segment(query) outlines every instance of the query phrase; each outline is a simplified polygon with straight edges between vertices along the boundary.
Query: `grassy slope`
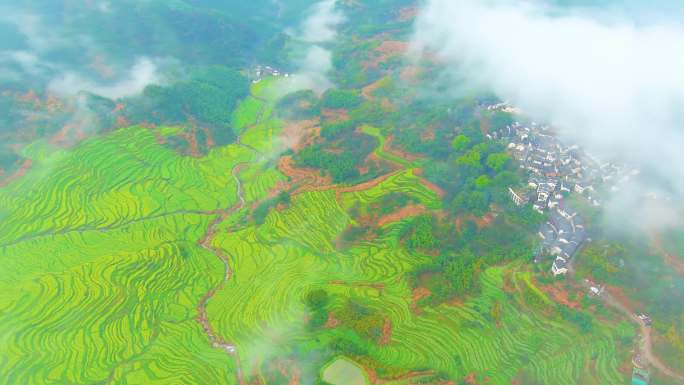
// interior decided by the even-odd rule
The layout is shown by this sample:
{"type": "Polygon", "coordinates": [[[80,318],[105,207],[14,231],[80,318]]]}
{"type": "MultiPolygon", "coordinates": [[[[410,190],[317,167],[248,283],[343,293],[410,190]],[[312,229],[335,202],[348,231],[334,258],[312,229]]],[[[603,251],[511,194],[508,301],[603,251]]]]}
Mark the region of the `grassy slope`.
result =
{"type": "Polygon", "coordinates": [[[446,373],[455,378],[474,372],[491,377],[491,384],[508,384],[524,369],[545,384],[618,384],[625,381],[617,369],[620,363],[610,327],[599,323],[593,333],[584,335],[573,325],[527,307],[518,292],[508,293],[503,290],[504,275],[513,276],[516,283],[523,284],[529,278],[514,273],[520,266],[491,267],[483,276],[483,294],[459,306],[443,306],[427,309],[419,316],[410,310],[411,292],[403,277],[413,266],[426,261],[426,257],[407,253],[399,244],[399,225],[389,224],[387,235],[344,252],[335,249],[334,240],[352,221],[345,210],[356,202],[369,202],[391,192],[407,192],[428,206],[439,207],[439,200],[409,172],[405,171],[369,190],[343,194],[339,200],[334,192],[308,192],[295,197],[289,210],[271,212],[264,225],[248,227],[237,232],[221,234],[214,242],[232,255],[236,276],[209,307],[210,316],[215,319],[219,333],[237,344],[248,370],[272,358],[286,355],[300,344],[308,344],[312,337],[324,342],[340,332],[332,329],[311,337],[305,326],[305,311],[300,298],[314,287],[322,287],[339,297],[355,296],[364,298],[376,309],[390,318],[393,326],[392,343],[386,346],[371,345],[370,358],[383,365],[407,368],[428,368],[446,373]],[[488,317],[489,310],[496,299],[503,303],[503,320],[498,328],[488,317]],[[383,290],[369,287],[368,283],[385,285],[383,290]]]}
{"type": "Polygon", "coordinates": [[[10,383],[93,383],[111,378],[119,383],[201,383],[224,382],[231,370],[226,357],[211,349],[194,318],[197,299],[222,276],[220,262],[196,245],[213,216],[208,211],[234,204],[235,184],[229,177],[231,164],[252,155],[239,148],[227,148],[213,152],[204,159],[183,158],[156,144],[154,137],[148,130],[130,128],[84,144],[75,151],[53,156],[49,175],[30,175],[0,191],[0,200],[7,211],[6,220],[2,222],[0,253],[4,266],[0,274],[0,360],[10,383]],[[207,368],[203,371],[194,370],[199,363],[207,368]]]}
{"type": "MultiPolygon", "coordinates": [[[[269,163],[280,123],[271,118],[269,93],[264,81],[252,90],[262,103],[261,107],[238,109],[246,146],[222,147],[199,159],[182,157],[157,144],[152,131],[136,128],[122,129],[102,139],[92,139],[68,154],[35,149],[44,163],[18,182],[0,190],[0,255],[4,265],[0,275],[0,368],[8,383],[84,383],[158,384],[233,383],[231,361],[222,353],[211,348],[194,319],[199,298],[222,277],[218,259],[197,245],[216,209],[234,205],[237,191],[229,170],[238,163],[251,162],[240,174],[248,202],[260,201],[282,177],[269,163]]],[[[288,210],[270,212],[264,224],[219,234],[213,242],[230,253],[235,276],[209,303],[208,314],[219,334],[238,345],[245,369],[317,339],[323,343],[341,331],[332,328],[313,337],[305,330],[302,294],[314,287],[324,287],[338,298],[353,296],[362,298],[392,321],[392,343],[385,346],[370,345],[370,358],[384,366],[436,369],[456,378],[473,371],[491,376],[491,384],[507,384],[525,367],[545,384],[615,384],[621,382],[611,329],[600,325],[590,335],[583,335],[570,325],[527,308],[517,291],[509,294],[502,289],[505,275],[521,286],[525,281],[514,266],[492,268],[483,275],[483,294],[461,306],[429,308],[419,315],[410,310],[411,292],[403,274],[430,257],[408,253],[399,243],[400,224],[388,224],[384,236],[342,252],[335,248],[335,239],[352,221],[345,211],[356,202],[370,202],[389,192],[406,192],[433,209],[441,206],[438,198],[407,170],[368,190],[337,195],[334,191],[304,193],[296,196],[288,210]],[[502,325],[498,327],[485,316],[494,300],[504,302],[502,325]],[[367,283],[383,283],[384,289],[369,287],[367,283]]],[[[247,213],[243,210],[226,222],[235,224],[247,213]]]]}
{"type": "MultiPolygon", "coordinates": [[[[233,145],[213,150],[204,158],[182,157],[157,143],[153,131],[132,126],[99,139],[89,140],[70,152],[57,152],[40,143],[29,149],[39,163],[25,178],[0,190],[0,256],[3,264],[0,276],[0,376],[9,380],[5,383],[45,384],[50,383],[92,383],[96,382],[162,384],[233,383],[235,378],[231,360],[223,352],[212,349],[195,318],[197,302],[204,293],[216,285],[222,274],[222,266],[217,257],[197,246],[214,216],[213,211],[236,204],[236,185],[229,171],[238,163],[260,159],[253,149],[233,145]]],[[[260,196],[283,176],[259,163],[243,175],[248,196],[260,196]]],[[[272,143],[279,122],[264,121],[263,142],[272,143]]],[[[173,134],[177,129],[159,128],[158,135],[173,134]]]]}

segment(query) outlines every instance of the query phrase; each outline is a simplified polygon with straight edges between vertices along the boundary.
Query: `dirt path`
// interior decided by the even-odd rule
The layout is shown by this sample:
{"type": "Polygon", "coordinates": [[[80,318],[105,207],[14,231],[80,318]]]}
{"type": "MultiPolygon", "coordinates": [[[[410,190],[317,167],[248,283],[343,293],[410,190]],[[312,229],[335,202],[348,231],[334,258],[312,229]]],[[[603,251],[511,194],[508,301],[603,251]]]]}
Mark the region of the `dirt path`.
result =
{"type": "Polygon", "coordinates": [[[235,361],[237,370],[236,375],[239,384],[245,384],[240,363],[239,355],[235,345],[225,340],[216,334],[207,315],[207,305],[217,292],[223,289],[228,281],[232,278],[233,272],[230,265],[230,256],[226,254],[219,248],[213,246],[212,242],[215,236],[218,226],[234,212],[241,209],[246,203],[243,192],[242,184],[238,177],[240,170],[244,163],[241,163],[232,168],[232,175],[237,184],[237,191],[238,203],[228,209],[219,212],[219,216],[212,222],[203,238],[199,241],[199,245],[206,250],[217,256],[222,262],[224,266],[224,275],[219,284],[209,290],[201,299],[197,307],[197,321],[202,327],[213,347],[222,349],[231,356],[235,361]]]}
{"type": "Polygon", "coordinates": [[[393,212],[383,216],[377,221],[377,227],[381,227],[387,224],[399,221],[406,218],[413,217],[420,215],[426,212],[426,207],[421,204],[411,204],[401,208],[393,212]]]}
{"type": "MultiPolygon", "coordinates": [[[[236,376],[238,384],[242,385],[246,384],[243,373],[238,350],[235,344],[220,337],[213,328],[209,319],[207,312],[207,306],[216,293],[223,289],[227,283],[233,276],[233,271],[230,265],[230,256],[221,249],[212,245],[213,238],[214,239],[219,225],[237,211],[243,208],[246,204],[242,183],[239,178],[239,174],[243,166],[248,165],[247,161],[236,165],[231,169],[231,174],[236,183],[237,189],[236,193],[238,201],[235,205],[223,210],[217,210],[215,213],[219,215],[209,226],[203,238],[198,242],[201,247],[218,257],[221,261],[224,267],[224,273],[223,278],[219,283],[204,294],[197,305],[197,315],[196,319],[204,331],[213,347],[224,350],[227,354],[233,358],[236,369],[236,376]]],[[[262,154],[258,150],[248,145],[241,143],[241,134],[250,128],[255,127],[260,124],[263,118],[263,109],[259,114],[255,123],[244,128],[241,133],[237,136],[235,144],[249,149],[258,154],[262,154]]]]}
{"type": "Polygon", "coordinates": [[[653,235],[651,238],[651,242],[656,252],[662,256],[666,265],[670,266],[679,276],[684,276],[684,260],[675,255],[667,250],[663,245],[661,237],[657,235],[653,235]]]}
{"type": "MultiPolygon", "coordinates": [[[[684,384],[684,374],[676,372],[663,363],[653,352],[653,347],[651,329],[643,323],[631,309],[607,290],[604,290],[600,297],[605,304],[621,313],[633,322],[638,325],[640,331],[639,334],[641,338],[639,342],[639,349],[643,360],[663,374],[684,384]]],[[[587,281],[581,281],[586,289],[591,286],[587,281]]]]}

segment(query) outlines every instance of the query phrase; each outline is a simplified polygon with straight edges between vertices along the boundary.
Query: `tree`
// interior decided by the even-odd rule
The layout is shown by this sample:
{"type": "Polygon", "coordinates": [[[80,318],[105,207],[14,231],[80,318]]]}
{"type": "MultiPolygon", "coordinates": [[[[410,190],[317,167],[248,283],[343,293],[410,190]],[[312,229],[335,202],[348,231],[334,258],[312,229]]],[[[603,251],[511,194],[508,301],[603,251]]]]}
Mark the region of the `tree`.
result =
{"type": "Polygon", "coordinates": [[[305,297],[305,304],[309,307],[313,309],[317,309],[325,307],[329,301],[329,297],[327,292],[323,289],[316,289],[307,293],[305,297]]]}
{"type": "Polygon", "coordinates": [[[411,249],[430,249],[436,247],[438,242],[433,233],[433,221],[431,217],[427,216],[421,216],[414,219],[411,223],[410,234],[407,240],[407,246],[411,249]]]}
{"type": "Polygon", "coordinates": [[[472,140],[468,137],[462,134],[460,134],[453,139],[451,145],[454,150],[459,153],[465,151],[468,147],[471,141],[472,140]]]}
{"type": "Polygon", "coordinates": [[[481,169],[481,153],[475,149],[472,149],[463,155],[456,159],[456,165],[461,166],[468,166],[477,169],[481,169]]]}
{"type": "Polygon", "coordinates": [[[486,162],[487,166],[494,171],[497,172],[501,171],[508,164],[510,160],[510,156],[506,153],[494,153],[489,155],[488,156],[486,162]]]}
{"type": "Polygon", "coordinates": [[[477,189],[482,190],[486,189],[487,188],[491,185],[491,179],[486,175],[480,175],[475,181],[475,185],[477,189]]]}
{"type": "Polygon", "coordinates": [[[357,107],[361,104],[362,100],[358,93],[352,90],[331,89],[325,92],[322,101],[322,107],[332,109],[352,109],[357,107]]]}

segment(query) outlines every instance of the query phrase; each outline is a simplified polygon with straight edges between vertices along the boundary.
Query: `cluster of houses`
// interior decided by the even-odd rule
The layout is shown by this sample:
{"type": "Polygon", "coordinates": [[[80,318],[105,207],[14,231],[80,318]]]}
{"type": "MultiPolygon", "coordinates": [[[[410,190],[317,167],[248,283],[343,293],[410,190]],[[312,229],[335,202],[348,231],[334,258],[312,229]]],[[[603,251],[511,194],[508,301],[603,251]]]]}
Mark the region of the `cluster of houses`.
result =
{"type": "MultiPolygon", "coordinates": [[[[509,187],[509,196],[515,204],[521,206],[530,203],[536,211],[546,215],[547,221],[541,225],[538,234],[541,239],[541,243],[535,252],[535,263],[540,263],[542,255],[550,255],[554,257],[551,269],[554,275],[563,275],[568,272],[570,262],[584,242],[590,241],[586,232],[584,219],[567,202],[566,198],[571,194],[577,194],[585,198],[589,204],[598,207],[602,204],[597,195],[597,188],[610,185],[609,189],[602,189],[613,193],[621,190],[621,185],[639,174],[638,170],[628,169],[624,166],[596,160],[576,145],[564,146],[548,127],[535,124],[526,125],[516,122],[495,132],[489,133],[490,139],[509,141],[508,149],[521,168],[528,172],[528,186],[520,191],[509,187]]],[[[633,359],[632,385],[649,385],[650,375],[638,349],[633,359]]],[[[509,106],[505,103],[487,106],[487,109],[508,112],[518,112],[515,108],[509,106]]],[[[603,287],[586,280],[591,296],[600,296],[603,292],[603,287]]],[[[652,321],[649,315],[641,313],[634,316],[646,326],[650,326],[652,321]]],[[[654,200],[660,198],[653,194],[645,197],[654,200]]]]}
{"type": "MultiPolygon", "coordinates": [[[[509,189],[509,194],[514,203],[521,206],[530,203],[537,212],[547,215],[548,220],[542,225],[538,233],[541,239],[541,244],[536,254],[535,262],[540,262],[540,255],[550,255],[555,257],[551,269],[554,275],[562,275],[568,272],[570,261],[583,243],[588,240],[583,218],[567,203],[566,198],[571,194],[580,194],[593,206],[601,206],[601,202],[596,193],[596,187],[611,180],[618,179],[625,173],[625,167],[609,163],[601,163],[584,152],[577,145],[565,146],[548,127],[534,123],[527,125],[516,122],[503,128],[488,134],[490,139],[509,141],[508,150],[521,168],[528,172],[528,186],[521,190],[509,189]]],[[[487,107],[504,111],[511,108],[504,104],[487,107]]]]}
{"type": "Polygon", "coordinates": [[[266,66],[258,65],[251,70],[249,75],[253,83],[258,83],[265,78],[270,77],[277,77],[281,76],[288,77],[291,75],[287,73],[283,73],[279,70],[267,65],[266,66]]]}

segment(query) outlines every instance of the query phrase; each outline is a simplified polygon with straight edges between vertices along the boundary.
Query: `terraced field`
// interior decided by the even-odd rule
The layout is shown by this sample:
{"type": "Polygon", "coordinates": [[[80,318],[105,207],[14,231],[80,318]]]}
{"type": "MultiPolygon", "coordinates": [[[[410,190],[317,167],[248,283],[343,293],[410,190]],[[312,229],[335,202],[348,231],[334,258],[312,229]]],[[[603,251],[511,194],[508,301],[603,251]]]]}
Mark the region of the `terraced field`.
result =
{"type": "Polygon", "coordinates": [[[413,164],[418,166],[419,162],[411,162],[405,159],[393,154],[384,151],[385,145],[387,141],[385,136],[380,128],[366,125],[362,129],[363,132],[374,137],[378,139],[379,145],[373,153],[380,158],[397,164],[402,166],[407,167],[411,166],[413,164]]]}
{"type": "MultiPolygon", "coordinates": [[[[300,356],[349,333],[339,326],[312,331],[307,325],[308,312],[301,298],[313,289],[324,288],[331,296],[333,314],[350,298],[358,298],[383,317],[390,327],[385,344],[356,338],[368,353],[353,360],[373,368],[421,370],[458,379],[472,373],[489,378],[489,384],[509,384],[517,378],[532,378],[545,385],[624,383],[613,329],[597,320],[591,333],[584,333],[554,314],[554,304],[534,287],[524,266],[516,263],[487,269],[481,276],[482,294],[458,304],[416,308],[407,276],[415,267],[431,262],[432,256],[406,250],[399,239],[408,218],[386,223],[375,239],[361,241],[343,251],[336,241],[355,221],[350,208],[375,202],[392,193],[406,194],[430,210],[442,209],[442,199],[415,174],[415,164],[382,151],[384,139],[375,154],[402,166],[401,170],[361,186],[332,187],[293,195],[288,206],[271,210],[262,225],[250,220],[250,208],[264,200],[285,177],[274,167],[281,145],[277,139],[282,123],[274,118],[272,81],[253,85],[252,96],[240,105],[233,118],[240,142],[212,150],[203,158],[185,157],[158,143],[160,137],[175,135],[180,128],[127,128],[84,143],[74,150],[63,153],[38,142],[27,150],[38,165],[22,179],[0,190],[0,357],[0,382],[10,384],[236,384],[237,362],[246,376],[259,377],[274,358],[299,357],[295,365],[307,381],[317,377],[330,356],[300,356]],[[222,250],[234,274],[207,302],[208,321],[220,339],[235,345],[240,361],[236,361],[223,350],[214,348],[197,318],[200,299],[220,286],[225,268],[211,247],[222,250]],[[540,296],[543,307],[528,305],[525,292],[540,296]],[[490,314],[496,303],[502,305],[500,322],[494,322],[490,314]],[[238,179],[245,208],[228,213],[238,202],[238,179]],[[221,214],[226,216],[218,226],[211,225],[221,214]],[[212,242],[209,248],[199,247],[200,240],[212,242]],[[208,238],[208,228],[218,231],[208,238]]],[[[372,135],[383,138],[381,130],[366,129],[372,135]]],[[[402,384],[409,380],[397,378],[387,383],[402,384]]]]}
{"type": "Polygon", "coordinates": [[[31,174],[1,191],[2,207],[8,209],[3,223],[0,248],[3,264],[0,276],[0,333],[3,337],[0,355],[6,383],[46,384],[51,383],[224,383],[232,371],[226,356],[211,349],[194,317],[198,296],[212,286],[221,275],[220,262],[197,246],[217,208],[235,204],[235,184],[225,175],[225,168],[252,155],[236,146],[215,151],[203,159],[183,158],[157,144],[151,131],[129,128],[102,139],[90,141],[71,153],[50,155],[47,159],[52,170],[48,175],[31,174]],[[196,371],[198,364],[207,369],[196,371]]]}
{"type": "MultiPolygon", "coordinates": [[[[254,166],[243,175],[248,197],[263,196],[274,182],[283,178],[274,170],[266,169],[259,153],[247,146],[233,145],[214,149],[203,158],[183,157],[159,143],[159,137],[178,134],[179,128],[146,129],[131,126],[101,138],[89,140],[71,152],[57,151],[40,142],[28,148],[36,165],[24,178],[0,190],[0,255],[3,265],[0,276],[0,384],[85,384],[100,383],[141,384],[165,384],[234,383],[236,370],[232,360],[223,351],[212,348],[197,319],[197,306],[202,295],[218,284],[223,274],[223,266],[218,257],[197,245],[220,210],[237,203],[237,184],[230,172],[235,165],[250,162],[254,166]]],[[[265,125],[270,129],[260,135],[271,144],[279,124],[260,115],[253,125],[265,125]]]]}
{"type": "MultiPolygon", "coordinates": [[[[425,309],[420,316],[411,311],[411,291],[402,279],[405,272],[427,258],[409,254],[397,246],[398,226],[385,237],[356,247],[344,254],[336,252],[330,242],[349,222],[331,192],[302,194],[295,199],[292,209],[270,215],[263,226],[224,235],[217,241],[220,247],[233,252],[236,277],[214,303],[209,313],[217,320],[218,330],[238,345],[250,368],[277,356],[284,356],[308,337],[304,322],[305,314],[301,299],[309,289],[321,287],[340,297],[361,297],[389,318],[393,327],[391,344],[371,347],[370,358],[389,367],[430,368],[457,378],[473,372],[489,377],[492,384],[508,384],[524,370],[545,384],[620,384],[624,376],[617,371],[619,363],[610,326],[600,326],[590,334],[584,335],[572,325],[546,316],[526,307],[524,301],[503,290],[503,276],[520,267],[505,266],[489,269],[483,277],[484,294],[461,305],[425,309]],[[495,300],[503,304],[501,325],[497,327],[488,316],[495,300]],[[265,284],[252,285],[257,280],[265,284]]],[[[323,340],[333,338],[336,332],[332,330],[316,337],[323,340]]]]}

